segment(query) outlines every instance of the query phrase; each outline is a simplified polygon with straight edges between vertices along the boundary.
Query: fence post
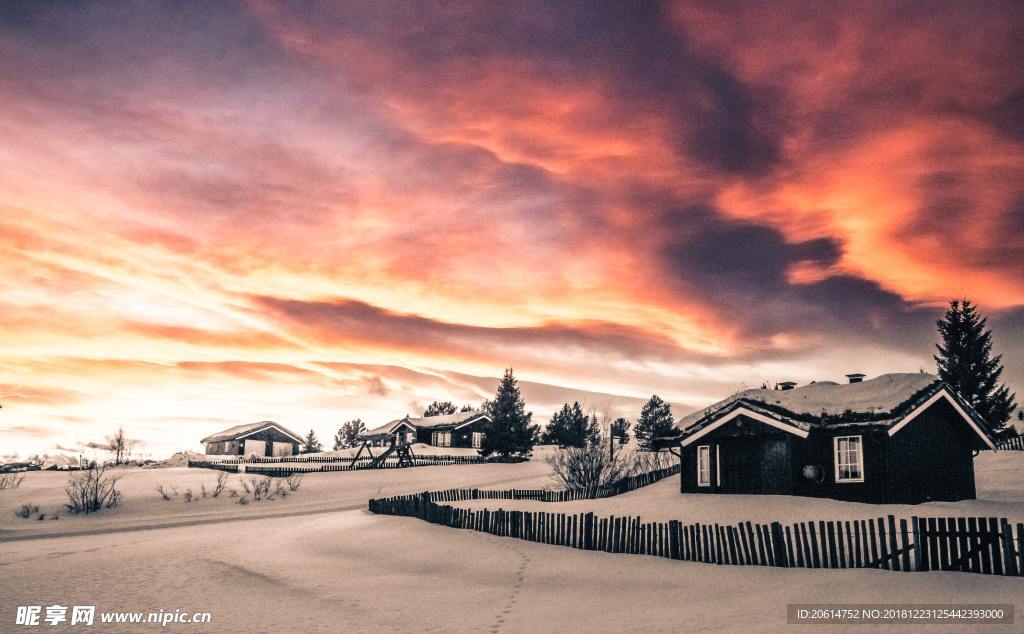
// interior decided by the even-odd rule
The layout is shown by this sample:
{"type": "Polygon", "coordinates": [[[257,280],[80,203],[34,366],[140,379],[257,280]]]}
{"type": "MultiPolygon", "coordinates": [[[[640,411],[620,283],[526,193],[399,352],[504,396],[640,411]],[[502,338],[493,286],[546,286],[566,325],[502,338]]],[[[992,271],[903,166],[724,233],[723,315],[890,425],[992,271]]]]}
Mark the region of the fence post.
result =
{"type": "Polygon", "coordinates": [[[785,543],[785,539],[782,528],[781,523],[774,521],[771,525],[772,544],[774,552],[774,557],[775,565],[779,567],[789,567],[787,550],[785,543]]]}

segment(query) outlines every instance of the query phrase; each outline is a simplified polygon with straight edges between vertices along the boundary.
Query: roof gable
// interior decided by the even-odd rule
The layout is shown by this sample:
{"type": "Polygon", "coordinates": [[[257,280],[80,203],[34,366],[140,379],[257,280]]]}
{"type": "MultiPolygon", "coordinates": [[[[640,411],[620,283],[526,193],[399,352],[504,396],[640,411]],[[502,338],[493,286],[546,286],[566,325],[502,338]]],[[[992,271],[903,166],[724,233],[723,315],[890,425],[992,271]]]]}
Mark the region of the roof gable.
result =
{"type": "Polygon", "coordinates": [[[204,444],[238,439],[255,433],[269,427],[273,427],[285,435],[288,436],[297,442],[303,442],[303,438],[279,424],[273,421],[259,421],[261,422],[238,425],[204,438],[200,442],[204,444]]]}

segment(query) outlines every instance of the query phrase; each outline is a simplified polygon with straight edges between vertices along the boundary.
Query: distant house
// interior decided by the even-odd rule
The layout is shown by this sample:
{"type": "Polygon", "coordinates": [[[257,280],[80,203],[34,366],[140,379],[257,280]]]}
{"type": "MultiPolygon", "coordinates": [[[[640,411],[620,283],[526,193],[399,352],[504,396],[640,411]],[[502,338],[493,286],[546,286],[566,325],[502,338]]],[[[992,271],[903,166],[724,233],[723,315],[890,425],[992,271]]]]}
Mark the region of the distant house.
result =
{"type": "Polygon", "coordinates": [[[932,374],[887,374],[864,382],[861,375],[850,375],[850,384],[823,382],[783,390],[748,389],[677,421],[675,433],[659,440],[659,446],[679,447],[682,464],[681,491],[685,493],[729,493],[798,495],[877,503],[917,503],[932,500],[958,500],[976,498],[973,459],[975,450],[995,448],[993,435],[984,420],[952,389],[932,374]]]}
{"type": "Polygon", "coordinates": [[[413,418],[408,416],[395,420],[366,432],[359,437],[378,445],[389,444],[393,440],[409,443],[420,443],[441,447],[480,448],[482,444],[486,428],[492,419],[479,409],[455,414],[413,418]]]}
{"type": "Polygon", "coordinates": [[[260,422],[236,426],[202,439],[207,455],[273,456],[285,456],[299,453],[299,446],[303,439],[295,433],[272,421],[262,421],[260,422]]]}

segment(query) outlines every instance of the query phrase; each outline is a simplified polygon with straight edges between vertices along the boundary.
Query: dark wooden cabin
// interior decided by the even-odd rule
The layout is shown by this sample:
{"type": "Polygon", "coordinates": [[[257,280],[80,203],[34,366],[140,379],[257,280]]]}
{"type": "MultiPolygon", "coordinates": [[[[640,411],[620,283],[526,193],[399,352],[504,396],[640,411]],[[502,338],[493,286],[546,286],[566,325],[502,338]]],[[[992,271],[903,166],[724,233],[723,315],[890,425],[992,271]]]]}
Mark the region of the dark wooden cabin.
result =
{"type": "Polygon", "coordinates": [[[730,493],[798,495],[874,503],[917,503],[934,500],[956,500],[976,498],[972,455],[979,449],[995,449],[993,436],[986,423],[954,390],[931,374],[887,374],[865,382],[855,375],[848,384],[825,382],[788,390],[747,390],[678,421],[675,434],[661,439],[660,446],[679,449],[682,463],[681,488],[682,493],[730,493]]]}
{"type": "Polygon", "coordinates": [[[385,445],[395,441],[409,443],[421,443],[439,447],[477,448],[481,446],[487,426],[491,420],[487,414],[477,410],[453,414],[414,418],[406,416],[362,434],[361,438],[377,445],[385,445]]]}
{"type": "Polygon", "coordinates": [[[201,441],[205,446],[206,455],[272,456],[284,456],[298,454],[300,444],[304,440],[293,432],[272,421],[261,421],[261,422],[236,426],[205,438],[201,441]]]}

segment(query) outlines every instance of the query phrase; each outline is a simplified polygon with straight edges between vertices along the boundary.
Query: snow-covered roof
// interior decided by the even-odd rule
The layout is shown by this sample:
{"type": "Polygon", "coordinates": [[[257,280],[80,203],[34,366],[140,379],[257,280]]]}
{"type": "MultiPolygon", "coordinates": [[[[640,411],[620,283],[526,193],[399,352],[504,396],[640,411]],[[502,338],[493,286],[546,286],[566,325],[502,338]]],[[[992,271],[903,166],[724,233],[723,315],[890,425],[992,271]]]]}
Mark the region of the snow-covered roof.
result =
{"type": "Polygon", "coordinates": [[[394,420],[384,425],[367,431],[362,436],[367,437],[394,433],[397,428],[404,423],[411,425],[416,428],[436,428],[453,427],[470,422],[482,417],[487,418],[486,414],[480,410],[472,410],[464,412],[458,412],[454,414],[423,417],[406,417],[394,420]]]}
{"type": "Polygon", "coordinates": [[[291,437],[298,442],[302,442],[302,437],[279,424],[272,421],[261,421],[256,423],[238,425],[204,438],[200,442],[204,444],[232,440],[236,439],[247,434],[252,433],[267,427],[275,427],[283,433],[291,437]]]}
{"type": "Polygon", "coordinates": [[[789,390],[752,389],[739,392],[705,409],[686,415],[675,424],[675,435],[665,435],[662,440],[667,443],[681,439],[685,446],[741,415],[806,438],[812,428],[827,428],[850,427],[887,429],[890,435],[897,432],[921,412],[944,398],[976,432],[985,445],[994,448],[992,433],[987,424],[967,402],[936,376],[924,373],[895,373],[882,375],[871,380],[855,383],[820,382],[789,390]]]}
{"type": "Polygon", "coordinates": [[[937,389],[941,382],[936,376],[925,373],[891,373],[858,383],[839,384],[829,381],[819,382],[788,390],[750,389],[739,392],[708,407],[685,416],[676,423],[676,428],[683,431],[691,431],[739,402],[793,420],[801,429],[808,429],[809,420],[836,417],[856,418],[878,422],[891,417],[906,403],[926,390],[937,389]]]}

